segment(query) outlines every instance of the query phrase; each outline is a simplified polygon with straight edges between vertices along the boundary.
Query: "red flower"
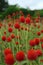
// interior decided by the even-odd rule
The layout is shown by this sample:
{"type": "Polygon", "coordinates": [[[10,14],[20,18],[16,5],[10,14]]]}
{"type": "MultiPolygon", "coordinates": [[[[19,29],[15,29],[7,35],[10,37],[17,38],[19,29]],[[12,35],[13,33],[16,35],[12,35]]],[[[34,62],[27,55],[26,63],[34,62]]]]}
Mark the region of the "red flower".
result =
{"type": "Polygon", "coordinates": [[[43,50],[43,43],[41,46],[43,50]]]}
{"type": "Polygon", "coordinates": [[[35,45],[35,40],[30,40],[29,44],[31,45],[29,46],[35,46],[36,44],[35,45]]]}
{"type": "Polygon", "coordinates": [[[0,29],[2,27],[2,23],[0,23],[0,29]]]}
{"type": "Polygon", "coordinates": [[[43,30],[41,30],[41,33],[43,33],[43,30]]]}
{"type": "Polygon", "coordinates": [[[19,51],[18,53],[17,51],[16,57],[17,61],[23,61],[25,59],[25,55],[23,51],[19,51]]]}
{"type": "Polygon", "coordinates": [[[38,38],[33,39],[35,40],[35,44],[38,45],[40,43],[40,39],[38,38]]]}
{"type": "Polygon", "coordinates": [[[25,21],[25,17],[23,16],[20,17],[20,22],[24,23],[25,21]]]}
{"type": "Polygon", "coordinates": [[[14,56],[11,54],[7,54],[9,55],[5,56],[5,63],[8,65],[13,65],[15,61],[14,56]]]}
{"type": "Polygon", "coordinates": [[[27,56],[29,60],[36,60],[37,59],[37,55],[35,50],[33,49],[32,49],[28,51],[27,56]]]}
{"type": "Polygon", "coordinates": [[[36,23],[40,22],[39,21],[38,17],[37,19],[36,17],[36,23]]]}
{"type": "Polygon", "coordinates": [[[6,36],[2,36],[2,40],[5,41],[6,40],[6,36]]]}
{"type": "Polygon", "coordinates": [[[38,25],[38,28],[40,28],[40,25],[38,25]]]}
{"type": "Polygon", "coordinates": [[[27,17],[26,20],[26,24],[30,24],[30,18],[27,17]]]}
{"type": "Polygon", "coordinates": [[[15,36],[14,34],[11,34],[11,37],[12,39],[16,37],[15,36]]]}
{"type": "Polygon", "coordinates": [[[20,43],[16,42],[16,46],[17,45],[20,43]]]}
{"type": "Polygon", "coordinates": [[[8,23],[9,28],[11,25],[11,23],[8,23]]]}
{"type": "Polygon", "coordinates": [[[41,38],[40,41],[43,42],[43,38],[41,38]]]}
{"type": "Polygon", "coordinates": [[[13,54],[12,53],[11,49],[7,48],[4,50],[4,54],[5,56],[9,54],[13,54]]]}
{"type": "Polygon", "coordinates": [[[8,29],[9,32],[12,32],[13,30],[10,26],[8,29]]]}
{"type": "Polygon", "coordinates": [[[11,42],[12,38],[11,40],[11,37],[9,37],[5,40],[7,40],[7,42],[11,42]]]}
{"type": "Polygon", "coordinates": [[[37,32],[37,35],[40,36],[41,34],[41,32],[37,32]]]}
{"type": "Polygon", "coordinates": [[[14,25],[15,28],[18,29],[20,28],[20,25],[17,21],[14,25]]]}
{"type": "Polygon", "coordinates": [[[37,55],[40,56],[42,55],[42,51],[39,49],[37,50],[36,51],[37,55]]]}
{"type": "Polygon", "coordinates": [[[6,31],[4,33],[6,36],[6,31]]]}

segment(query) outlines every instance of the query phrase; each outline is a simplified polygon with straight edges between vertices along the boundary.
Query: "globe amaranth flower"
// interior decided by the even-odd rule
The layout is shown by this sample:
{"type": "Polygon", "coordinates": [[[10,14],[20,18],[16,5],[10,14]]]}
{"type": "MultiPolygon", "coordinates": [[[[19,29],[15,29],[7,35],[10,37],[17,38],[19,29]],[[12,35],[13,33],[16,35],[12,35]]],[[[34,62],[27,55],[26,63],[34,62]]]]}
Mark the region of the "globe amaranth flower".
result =
{"type": "Polygon", "coordinates": [[[30,24],[31,21],[29,17],[28,16],[25,20],[26,24],[30,24]]]}
{"type": "Polygon", "coordinates": [[[12,54],[12,50],[10,48],[6,48],[4,51],[4,54],[5,56],[9,54],[12,54]]]}
{"type": "Polygon", "coordinates": [[[6,40],[6,36],[4,34],[2,37],[3,42],[4,41],[6,40]]]}
{"type": "Polygon", "coordinates": [[[37,58],[37,54],[35,50],[34,49],[30,49],[27,53],[27,58],[30,60],[36,60],[37,58]]]}
{"type": "Polygon", "coordinates": [[[13,65],[15,63],[15,59],[13,55],[14,54],[7,54],[9,55],[5,56],[5,63],[8,65],[13,65]]]}
{"type": "Polygon", "coordinates": [[[20,22],[24,23],[25,21],[25,17],[23,16],[20,17],[20,22]]]}
{"type": "Polygon", "coordinates": [[[23,51],[20,51],[16,53],[16,60],[19,61],[19,62],[24,60],[25,59],[25,55],[23,51]]]}
{"type": "Polygon", "coordinates": [[[13,41],[12,40],[11,37],[7,37],[6,41],[9,42],[13,41]]]}
{"type": "Polygon", "coordinates": [[[34,40],[30,40],[29,44],[31,45],[29,46],[35,46],[36,44],[35,45],[35,40],[33,39],[34,40]]]}
{"type": "Polygon", "coordinates": [[[11,28],[10,26],[8,29],[8,33],[9,31],[11,33],[13,30],[12,26],[11,28]]]}
{"type": "Polygon", "coordinates": [[[20,25],[17,21],[14,25],[15,28],[18,29],[20,28],[20,25]]]}

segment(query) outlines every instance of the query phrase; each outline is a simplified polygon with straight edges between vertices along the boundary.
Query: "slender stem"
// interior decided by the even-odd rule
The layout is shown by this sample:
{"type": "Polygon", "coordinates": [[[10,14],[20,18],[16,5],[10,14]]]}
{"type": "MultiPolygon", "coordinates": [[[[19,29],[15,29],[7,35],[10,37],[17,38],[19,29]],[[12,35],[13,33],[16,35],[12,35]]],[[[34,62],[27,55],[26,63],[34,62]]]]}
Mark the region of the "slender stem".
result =
{"type": "Polygon", "coordinates": [[[16,65],[22,65],[21,62],[17,62],[19,63],[16,65]]]}
{"type": "MultiPolygon", "coordinates": [[[[19,48],[19,52],[20,50],[20,44],[19,41],[20,43],[19,39],[20,38],[18,38],[19,48]]],[[[17,28],[17,37],[19,34],[19,32],[17,28]]]]}
{"type": "MultiPolygon", "coordinates": [[[[28,49],[28,43],[27,45],[28,41],[27,38],[28,40],[28,31],[26,31],[26,53],[28,49]]],[[[27,28],[28,28],[28,27],[27,26],[27,28]]]]}

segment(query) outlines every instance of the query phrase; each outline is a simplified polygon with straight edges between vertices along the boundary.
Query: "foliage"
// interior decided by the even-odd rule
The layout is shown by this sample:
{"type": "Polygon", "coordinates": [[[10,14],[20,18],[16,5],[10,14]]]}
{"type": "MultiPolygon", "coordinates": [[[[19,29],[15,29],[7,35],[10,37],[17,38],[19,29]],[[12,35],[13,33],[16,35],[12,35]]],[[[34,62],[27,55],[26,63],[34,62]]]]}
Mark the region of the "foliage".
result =
{"type": "Polygon", "coordinates": [[[8,7],[8,3],[6,2],[4,1],[6,0],[0,0],[0,12],[2,12],[8,7]]]}

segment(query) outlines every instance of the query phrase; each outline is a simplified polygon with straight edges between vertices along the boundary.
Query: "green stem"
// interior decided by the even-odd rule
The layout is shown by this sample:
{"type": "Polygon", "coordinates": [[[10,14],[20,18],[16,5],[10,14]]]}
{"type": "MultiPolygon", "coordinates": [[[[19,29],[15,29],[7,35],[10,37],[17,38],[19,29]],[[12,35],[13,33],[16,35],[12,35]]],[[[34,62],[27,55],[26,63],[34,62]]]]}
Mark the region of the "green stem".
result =
{"type": "Polygon", "coordinates": [[[32,62],[30,60],[30,65],[32,65],[32,62]]]}
{"type": "MultiPolygon", "coordinates": [[[[26,53],[28,49],[28,31],[26,31],[26,53]]],[[[28,28],[28,27],[27,26],[27,28],[28,28]]]]}
{"type": "Polygon", "coordinates": [[[17,62],[19,63],[16,65],[22,65],[21,62],[17,62]]]}
{"type": "MultiPolygon", "coordinates": [[[[18,49],[20,52],[20,43],[19,42],[20,42],[18,38],[18,43],[19,43],[18,46],[19,44],[19,49],[18,49]]],[[[19,34],[19,32],[17,28],[17,37],[19,34]]]]}

